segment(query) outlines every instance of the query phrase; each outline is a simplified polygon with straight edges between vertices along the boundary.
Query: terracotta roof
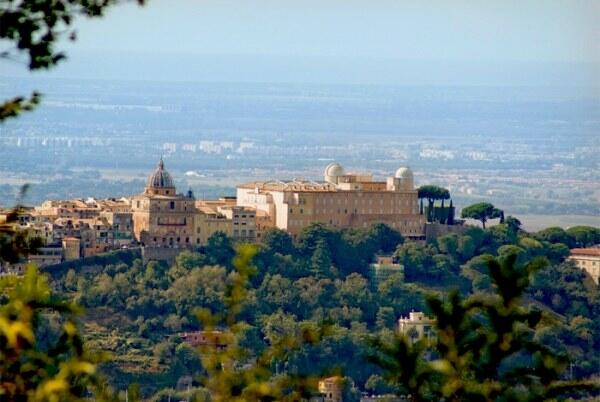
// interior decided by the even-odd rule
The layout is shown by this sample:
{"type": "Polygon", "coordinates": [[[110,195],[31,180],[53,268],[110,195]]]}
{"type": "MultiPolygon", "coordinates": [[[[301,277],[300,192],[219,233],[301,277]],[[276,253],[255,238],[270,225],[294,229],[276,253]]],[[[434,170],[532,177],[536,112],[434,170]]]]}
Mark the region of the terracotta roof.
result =
{"type": "Polygon", "coordinates": [[[570,250],[572,255],[592,256],[596,256],[600,257],[600,248],[575,248],[570,250]]]}

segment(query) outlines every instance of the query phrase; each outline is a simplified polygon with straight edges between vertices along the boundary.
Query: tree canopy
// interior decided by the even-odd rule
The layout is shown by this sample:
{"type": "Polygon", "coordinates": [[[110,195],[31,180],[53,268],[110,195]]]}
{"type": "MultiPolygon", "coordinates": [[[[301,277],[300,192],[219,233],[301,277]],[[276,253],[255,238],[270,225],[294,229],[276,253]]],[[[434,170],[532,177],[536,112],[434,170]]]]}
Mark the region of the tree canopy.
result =
{"type": "MultiPolygon", "coordinates": [[[[431,222],[434,220],[434,204],[436,200],[446,200],[450,198],[450,194],[448,190],[442,187],[434,185],[422,185],[417,190],[419,199],[427,199],[428,203],[427,216],[428,221],[431,222]]],[[[422,209],[422,201],[421,204],[421,213],[423,213],[422,209]]]]}
{"type": "Polygon", "coordinates": [[[489,219],[500,218],[502,219],[503,215],[503,211],[495,207],[491,203],[483,202],[473,204],[462,209],[461,214],[461,218],[469,218],[481,221],[483,228],[485,228],[485,224],[489,219]]]}

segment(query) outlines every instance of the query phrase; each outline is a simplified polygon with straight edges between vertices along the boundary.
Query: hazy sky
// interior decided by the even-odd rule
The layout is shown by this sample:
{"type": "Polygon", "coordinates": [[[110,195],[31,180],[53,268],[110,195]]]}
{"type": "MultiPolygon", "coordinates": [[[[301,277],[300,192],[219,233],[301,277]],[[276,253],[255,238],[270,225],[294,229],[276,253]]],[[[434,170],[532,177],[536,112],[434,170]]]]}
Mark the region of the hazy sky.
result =
{"type": "MultiPolygon", "coordinates": [[[[149,0],[144,8],[131,5],[118,6],[109,11],[104,19],[91,21],[80,20],[77,24],[79,40],[73,45],[62,46],[69,50],[70,59],[53,74],[60,76],[112,78],[169,79],[182,80],[352,82],[439,84],[533,84],[573,83],[579,85],[600,84],[600,1],[556,0],[480,1],[322,0],[318,1],[256,0],[195,1],[191,0],[149,0]]],[[[8,74],[15,74],[15,67],[0,64],[8,74]]]]}

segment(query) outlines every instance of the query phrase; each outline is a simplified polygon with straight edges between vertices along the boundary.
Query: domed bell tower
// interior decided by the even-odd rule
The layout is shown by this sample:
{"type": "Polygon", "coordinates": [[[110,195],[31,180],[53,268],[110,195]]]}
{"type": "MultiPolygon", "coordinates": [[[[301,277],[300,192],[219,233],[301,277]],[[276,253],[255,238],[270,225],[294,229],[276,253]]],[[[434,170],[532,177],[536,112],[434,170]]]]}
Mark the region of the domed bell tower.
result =
{"type": "Polygon", "coordinates": [[[164,167],[164,163],[162,157],[161,158],[156,169],[152,175],[148,178],[144,192],[144,194],[151,195],[155,195],[172,196],[176,195],[176,190],[173,179],[169,173],[164,167]]]}

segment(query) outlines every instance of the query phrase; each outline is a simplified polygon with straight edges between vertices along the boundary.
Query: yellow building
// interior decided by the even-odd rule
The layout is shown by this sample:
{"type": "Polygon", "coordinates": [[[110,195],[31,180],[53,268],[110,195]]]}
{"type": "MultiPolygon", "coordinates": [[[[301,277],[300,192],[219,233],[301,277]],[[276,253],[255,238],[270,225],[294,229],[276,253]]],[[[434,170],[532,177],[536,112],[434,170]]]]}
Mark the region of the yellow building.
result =
{"type": "Polygon", "coordinates": [[[318,390],[323,396],[323,402],[342,402],[342,379],[339,375],[323,379],[318,382],[318,390]]]}
{"type": "Polygon", "coordinates": [[[235,240],[247,242],[253,242],[257,240],[258,234],[256,209],[237,205],[235,197],[224,197],[217,200],[202,200],[196,201],[196,205],[197,213],[195,219],[195,232],[198,244],[205,244],[208,238],[213,234],[218,231],[224,232],[235,240]]]}
{"type": "Polygon", "coordinates": [[[314,222],[319,222],[342,228],[352,228],[367,227],[375,223],[384,223],[400,232],[404,237],[419,238],[424,236],[425,217],[419,214],[418,193],[414,188],[412,172],[407,168],[400,168],[393,177],[389,177],[386,181],[376,181],[371,174],[346,174],[340,164],[332,163],[325,169],[323,182],[297,180],[285,182],[279,181],[253,182],[237,186],[237,205],[252,207],[262,214],[269,216],[273,225],[294,235],[298,234],[302,229],[314,222]]]}
{"type": "Polygon", "coordinates": [[[197,212],[194,218],[194,235],[196,240],[196,244],[206,244],[210,236],[217,232],[222,232],[231,237],[233,232],[232,220],[220,211],[215,203],[210,201],[197,201],[196,206],[197,212]]]}
{"type": "Polygon", "coordinates": [[[133,217],[133,230],[135,238],[144,246],[155,247],[188,247],[195,244],[194,223],[194,216],[196,212],[193,195],[190,191],[185,195],[177,193],[173,180],[164,167],[162,157],[155,171],[149,178],[143,193],[131,199],[131,209],[133,217]]]}
{"type": "Polygon", "coordinates": [[[593,279],[597,284],[600,283],[600,248],[576,248],[571,250],[571,254],[569,258],[571,260],[581,269],[586,271],[593,279]]]}

